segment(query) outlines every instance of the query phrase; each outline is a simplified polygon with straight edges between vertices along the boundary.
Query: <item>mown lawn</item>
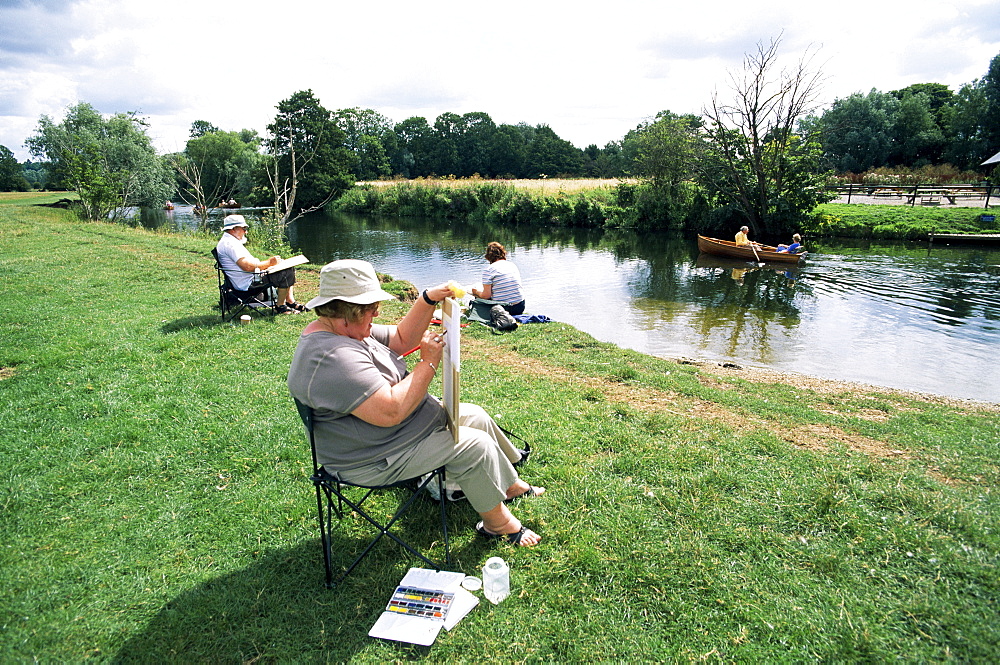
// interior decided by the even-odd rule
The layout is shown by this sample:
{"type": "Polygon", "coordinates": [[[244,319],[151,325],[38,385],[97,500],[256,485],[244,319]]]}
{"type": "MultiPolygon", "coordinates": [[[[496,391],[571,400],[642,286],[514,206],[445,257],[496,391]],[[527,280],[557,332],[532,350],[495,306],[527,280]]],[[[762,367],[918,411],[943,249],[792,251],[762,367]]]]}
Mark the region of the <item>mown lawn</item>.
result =
{"type": "MultiPolygon", "coordinates": [[[[392,545],[381,546],[342,588],[323,589],[307,445],[283,382],[298,334],[312,315],[257,318],[247,327],[223,324],[215,309],[216,279],[209,255],[214,240],[72,221],[63,210],[0,205],[0,260],[7,288],[0,314],[0,453],[5,461],[0,510],[0,661],[229,662],[397,661],[418,658],[442,662],[605,661],[998,661],[1000,431],[997,405],[951,404],[872,389],[806,390],[779,383],[756,383],[619,349],[560,323],[529,325],[503,337],[470,325],[463,342],[463,392],[534,446],[523,475],[550,491],[516,505],[518,515],[545,538],[538,548],[517,550],[475,537],[473,511],[464,503],[450,506],[455,570],[475,575],[489,555],[500,554],[511,564],[513,595],[497,607],[484,603],[428,650],[373,640],[366,633],[412,561],[392,545]]],[[[430,503],[403,526],[409,536],[438,552],[430,503]]],[[[359,525],[349,520],[334,540],[338,555],[360,544],[359,525]]],[[[314,267],[299,272],[301,298],[316,293],[314,267]]],[[[382,309],[387,322],[405,311],[401,303],[382,309]]]]}

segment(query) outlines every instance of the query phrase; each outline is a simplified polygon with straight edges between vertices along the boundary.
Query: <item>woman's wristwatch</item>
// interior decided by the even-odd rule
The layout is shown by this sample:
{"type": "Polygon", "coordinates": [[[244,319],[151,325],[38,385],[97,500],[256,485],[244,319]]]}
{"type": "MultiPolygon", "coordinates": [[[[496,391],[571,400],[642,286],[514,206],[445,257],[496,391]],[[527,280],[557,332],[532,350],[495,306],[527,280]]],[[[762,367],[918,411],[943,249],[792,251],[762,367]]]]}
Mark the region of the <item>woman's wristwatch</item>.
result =
{"type": "Polygon", "coordinates": [[[423,300],[429,305],[433,307],[438,305],[439,301],[432,300],[429,296],[426,288],[422,293],[423,300]]]}

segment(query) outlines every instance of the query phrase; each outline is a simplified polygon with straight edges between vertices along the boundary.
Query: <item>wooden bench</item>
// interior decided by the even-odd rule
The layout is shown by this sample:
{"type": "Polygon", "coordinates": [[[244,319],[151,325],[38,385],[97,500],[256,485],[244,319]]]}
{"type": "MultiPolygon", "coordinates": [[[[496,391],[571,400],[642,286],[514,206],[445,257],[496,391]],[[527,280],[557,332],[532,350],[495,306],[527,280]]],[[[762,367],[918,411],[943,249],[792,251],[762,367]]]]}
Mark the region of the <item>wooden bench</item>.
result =
{"type": "Polygon", "coordinates": [[[921,205],[941,205],[941,196],[937,195],[929,195],[927,196],[921,196],[920,201],[921,205]]]}
{"type": "Polygon", "coordinates": [[[951,190],[949,193],[952,197],[968,199],[975,198],[981,199],[985,198],[986,191],[979,189],[966,189],[962,190],[951,190]]]}

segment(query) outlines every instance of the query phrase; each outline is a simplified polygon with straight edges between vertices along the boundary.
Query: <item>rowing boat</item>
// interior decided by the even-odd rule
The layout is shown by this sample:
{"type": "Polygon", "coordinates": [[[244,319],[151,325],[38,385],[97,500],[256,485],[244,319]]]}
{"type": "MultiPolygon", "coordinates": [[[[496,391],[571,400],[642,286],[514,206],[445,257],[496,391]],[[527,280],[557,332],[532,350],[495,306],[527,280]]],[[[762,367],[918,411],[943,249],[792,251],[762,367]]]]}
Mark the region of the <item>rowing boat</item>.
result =
{"type": "Polygon", "coordinates": [[[797,264],[803,254],[793,254],[785,252],[778,252],[774,246],[756,245],[756,255],[750,246],[739,246],[735,242],[711,238],[699,235],[698,240],[699,251],[710,254],[742,259],[750,261],[775,262],[797,264]]]}

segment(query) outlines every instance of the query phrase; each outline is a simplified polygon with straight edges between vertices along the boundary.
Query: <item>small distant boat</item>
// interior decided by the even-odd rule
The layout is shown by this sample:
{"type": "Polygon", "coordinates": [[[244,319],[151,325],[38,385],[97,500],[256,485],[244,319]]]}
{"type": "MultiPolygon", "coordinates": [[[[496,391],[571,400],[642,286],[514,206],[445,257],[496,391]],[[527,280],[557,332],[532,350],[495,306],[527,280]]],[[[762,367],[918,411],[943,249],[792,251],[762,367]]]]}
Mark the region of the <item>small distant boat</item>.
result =
{"type": "Polygon", "coordinates": [[[738,246],[735,242],[711,238],[699,235],[698,240],[699,251],[709,254],[741,259],[748,261],[775,262],[793,264],[797,264],[804,253],[798,254],[793,254],[785,252],[777,252],[775,246],[756,245],[756,253],[748,246],[738,246]]]}

